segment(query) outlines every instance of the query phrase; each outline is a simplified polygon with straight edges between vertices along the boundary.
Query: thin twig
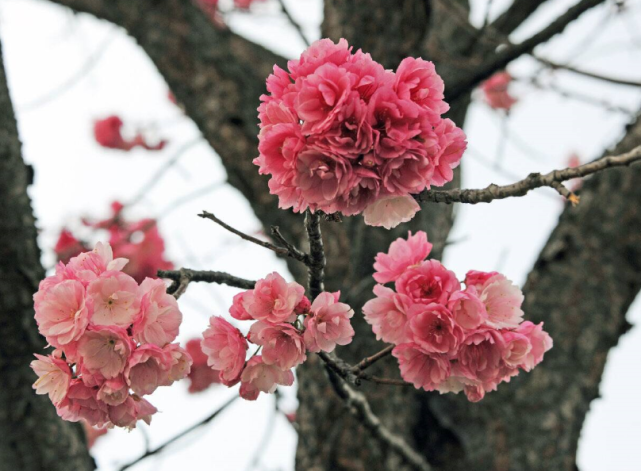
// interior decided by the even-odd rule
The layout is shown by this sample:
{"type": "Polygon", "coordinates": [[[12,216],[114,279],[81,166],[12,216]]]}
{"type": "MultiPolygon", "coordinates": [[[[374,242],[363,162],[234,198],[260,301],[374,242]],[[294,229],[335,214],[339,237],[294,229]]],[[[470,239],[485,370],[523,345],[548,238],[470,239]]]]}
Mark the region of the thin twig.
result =
{"type": "Polygon", "coordinates": [[[254,289],[255,281],[248,280],[234,276],[225,272],[216,271],[194,270],[186,268],[182,268],[179,270],[170,270],[172,271],[159,270],[157,274],[159,278],[170,279],[175,282],[167,288],[167,292],[174,295],[178,299],[185,291],[189,282],[202,282],[222,284],[242,289],[254,289]]]}
{"type": "Polygon", "coordinates": [[[309,288],[312,301],[316,298],[320,293],[324,291],[324,271],[326,262],[323,245],[320,223],[321,214],[317,211],[313,213],[308,210],[305,215],[305,226],[308,236],[310,251],[308,267],[309,279],[309,288]]]}
{"type": "Polygon", "coordinates": [[[451,204],[456,202],[469,204],[488,203],[494,200],[512,197],[523,196],[533,189],[543,187],[550,187],[555,188],[558,183],[572,179],[587,176],[609,168],[627,166],[641,159],[641,145],[628,152],[618,156],[608,156],[577,167],[553,171],[546,174],[534,173],[516,183],[500,186],[493,184],[483,189],[428,190],[416,195],[415,199],[420,202],[430,202],[451,204]]]}
{"type": "Polygon", "coordinates": [[[278,0],[283,13],[291,24],[293,26],[304,43],[306,47],[310,47],[310,43],[305,35],[300,24],[294,19],[286,6],[283,0],[278,0]]]}
{"type": "MultiPolygon", "coordinates": [[[[279,247],[269,242],[263,241],[240,231],[227,224],[218,218],[214,214],[204,211],[198,217],[209,219],[213,221],[225,229],[237,235],[243,239],[270,250],[278,254],[278,255],[287,256],[302,262],[303,263],[308,264],[308,256],[286,241],[287,247],[279,247]]],[[[275,229],[278,233],[278,228],[275,229]]],[[[281,239],[283,239],[281,234],[281,239]]]]}
{"type": "Polygon", "coordinates": [[[307,265],[310,261],[309,255],[305,253],[288,241],[285,238],[281,233],[279,226],[271,226],[271,233],[273,238],[284,247],[289,251],[288,255],[293,258],[307,265]]]}
{"type": "Polygon", "coordinates": [[[149,457],[157,454],[164,450],[168,446],[199,428],[207,424],[213,420],[237,399],[241,396],[235,395],[207,417],[171,438],[156,448],[146,452],[142,455],[134,460],[122,466],[118,471],[123,471],[133,466],[143,460],[149,457]]]}
{"type": "Polygon", "coordinates": [[[386,356],[390,355],[395,346],[391,345],[373,355],[364,359],[351,368],[356,372],[365,370],[366,369],[381,359],[386,357],[386,356]]]}

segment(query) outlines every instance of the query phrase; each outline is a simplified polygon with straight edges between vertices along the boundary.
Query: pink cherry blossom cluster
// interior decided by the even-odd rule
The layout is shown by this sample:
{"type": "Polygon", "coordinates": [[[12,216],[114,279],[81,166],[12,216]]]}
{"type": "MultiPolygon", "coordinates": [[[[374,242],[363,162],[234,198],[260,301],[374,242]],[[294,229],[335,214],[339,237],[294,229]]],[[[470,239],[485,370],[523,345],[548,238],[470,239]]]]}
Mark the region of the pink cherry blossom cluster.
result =
{"type": "MultiPolygon", "coordinates": [[[[146,218],[136,221],[129,221],[123,218],[124,205],[117,201],[111,204],[112,214],[109,218],[95,222],[83,220],[85,225],[98,231],[105,230],[109,232],[109,242],[116,257],[123,257],[129,260],[123,271],[140,283],[146,278],[155,278],[158,270],[169,270],[173,268],[173,264],[165,259],[165,242],[159,231],[155,219],[146,218]]],[[[66,263],[73,257],[90,250],[87,245],[78,239],[68,229],[63,229],[54,249],[59,261],[66,263]]]]}
{"type": "Polygon", "coordinates": [[[436,260],[425,260],[432,248],[424,232],[420,231],[413,235],[409,234],[407,240],[400,238],[391,244],[388,253],[379,253],[376,258],[374,279],[379,283],[374,289],[376,298],[367,302],[363,308],[364,315],[379,340],[395,344],[392,354],[398,360],[402,379],[428,391],[437,390],[442,393],[464,391],[469,400],[475,402],[481,400],[487,392],[495,390],[501,382],[508,381],[522,369],[529,372],[543,359],[544,353],[552,347],[552,338],[542,329],[543,323],[536,325],[528,321],[523,322],[523,293],[500,273],[471,271],[466,274],[464,290],[455,275],[436,260]],[[394,281],[395,290],[383,285],[394,281]]]}
{"type": "Polygon", "coordinates": [[[209,328],[203,333],[202,350],[207,355],[209,367],[219,371],[220,382],[229,387],[240,382],[240,396],[248,400],[256,400],[260,392],[273,393],[279,385],[292,385],[294,380],[292,369],[306,360],[306,352],[331,352],[339,345],[347,345],[352,341],[354,331],[350,323],[354,311],[346,304],[339,302],[339,293],[323,292],[311,303],[304,293],[304,288],[296,282],[287,283],[282,276],[274,272],[256,283],[254,289],[237,294],[229,311],[236,320],[254,320],[247,336],[220,316],[211,316],[209,328]],[[255,353],[246,361],[249,342],[259,346],[255,353]],[[261,355],[256,354],[262,349],[261,355]]]}
{"type": "Polygon", "coordinates": [[[98,243],[95,249],[72,258],[68,264],[58,263],[55,274],[44,279],[34,297],[36,319],[40,332],[55,349],[49,356],[37,355],[31,366],[39,378],[33,386],[37,394],[48,394],[61,418],[74,422],[83,419],[92,427],[115,426],[134,428],[139,418],[148,423],[157,409],[142,396],[151,394],[157,387],[170,385],[188,375],[192,361],[188,353],[176,343],[172,343],[178,334],[182,316],[175,299],[166,293],[166,286],[162,280],[147,278],[139,285],[133,278],[121,271],[128,260],[121,258],[114,259],[111,247],[107,244],[98,243]]]}
{"type": "Polygon", "coordinates": [[[465,134],[451,120],[440,117],[450,108],[444,101],[444,85],[432,62],[413,58],[404,59],[395,72],[388,70],[360,50],[354,53],[343,38],[336,44],[327,38],[314,42],[297,60],[288,61],[288,72],[276,66],[267,80],[268,95],[261,96],[259,146],[259,157],[254,160],[261,174],[271,175],[269,182],[270,193],[279,196],[279,207],[301,212],[307,209],[350,215],[364,213],[366,223],[376,226],[393,227],[412,218],[420,208],[411,196],[433,185],[440,186],[453,179],[453,170],[459,163],[466,146],[465,134]]]}
{"type": "Polygon", "coordinates": [[[150,144],[145,136],[139,131],[130,139],[126,139],[122,134],[122,129],[124,124],[121,118],[115,114],[107,117],[94,121],[94,138],[99,145],[106,148],[125,151],[129,151],[136,147],[141,147],[147,150],[156,151],[161,150],[166,146],[167,141],[163,139],[154,144],[150,144]]]}
{"type": "Polygon", "coordinates": [[[497,73],[481,84],[481,89],[485,95],[485,100],[490,107],[494,109],[501,109],[509,111],[518,100],[510,94],[508,88],[513,79],[511,75],[506,71],[502,71],[497,73]]]}

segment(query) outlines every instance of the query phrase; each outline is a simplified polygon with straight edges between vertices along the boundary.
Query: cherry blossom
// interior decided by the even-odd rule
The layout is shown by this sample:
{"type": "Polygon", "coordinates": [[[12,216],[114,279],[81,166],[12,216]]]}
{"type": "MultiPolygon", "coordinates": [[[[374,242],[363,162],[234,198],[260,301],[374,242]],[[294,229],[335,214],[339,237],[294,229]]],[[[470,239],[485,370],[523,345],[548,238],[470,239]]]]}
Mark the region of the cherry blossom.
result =
{"type": "Polygon", "coordinates": [[[161,347],[173,341],[177,336],[182,319],[182,315],[174,297],[166,293],[166,286],[162,280],[146,278],[139,287],[142,296],[140,313],[133,325],[132,333],[135,339],[141,343],[150,343],[161,347]]]}
{"type": "Polygon", "coordinates": [[[395,72],[388,71],[361,50],[354,52],[343,38],[337,44],[328,39],[322,39],[312,44],[298,59],[288,61],[287,71],[275,66],[274,71],[267,79],[268,94],[261,96],[259,146],[260,155],[254,160],[261,174],[270,175],[269,191],[279,197],[279,207],[301,212],[307,209],[350,215],[363,213],[367,224],[389,228],[410,220],[420,208],[413,195],[434,185],[440,186],[453,178],[452,169],[457,166],[466,147],[465,134],[450,121],[441,117],[450,107],[443,101],[444,85],[431,62],[418,58],[405,58],[395,72]]]}
{"type": "Polygon", "coordinates": [[[167,294],[163,280],[146,280],[141,286],[131,277],[121,271],[128,260],[114,257],[109,244],[98,243],[95,249],[71,258],[67,264],[60,262],[56,267],[55,273],[42,281],[34,298],[36,317],[40,331],[56,349],[48,356],[37,355],[31,366],[39,377],[33,386],[37,394],[48,394],[62,419],[70,421],[84,421],[88,427],[107,427],[118,426],[134,428],[137,420],[149,421],[157,409],[139,396],[152,393],[158,386],[167,386],[188,375],[192,361],[190,354],[178,345],[168,343],[176,337],[182,316],[173,297],[167,294]]]}
{"type": "Polygon", "coordinates": [[[346,304],[338,302],[336,297],[333,293],[323,292],[313,302],[311,306],[311,315],[306,317],[304,323],[305,328],[304,339],[307,349],[312,352],[331,352],[335,349],[336,345],[345,345],[350,344],[355,333],[349,321],[355,312],[346,304]]]}
{"type": "Polygon", "coordinates": [[[267,393],[273,393],[276,389],[278,385],[291,386],[294,380],[294,376],[291,370],[283,370],[275,365],[266,364],[261,356],[258,355],[251,358],[244,369],[240,378],[241,383],[240,390],[240,396],[247,400],[256,400],[260,392],[267,393]]]}
{"type": "Polygon", "coordinates": [[[36,355],[37,360],[32,361],[30,365],[39,378],[32,387],[36,390],[36,394],[48,394],[51,402],[57,405],[63,400],[68,391],[72,376],[71,370],[65,361],[50,356],[36,355]]]}
{"type": "Polygon", "coordinates": [[[511,75],[505,71],[498,72],[481,84],[481,90],[483,91],[487,104],[494,109],[500,109],[509,111],[518,100],[509,94],[508,88],[513,79],[511,75]]]}
{"type": "Polygon", "coordinates": [[[242,306],[247,313],[255,320],[263,320],[274,323],[290,321],[296,316],[295,309],[301,301],[304,295],[304,288],[296,282],[287,283],[282,276],[275,272],[258,281],[253,290],[246,292],[242,299],[242,306]]]}
{"type": "Polygon", "coordinates": [[[114,326],[95,326],[89,328],[81,338],[78,343],[78,353],[82,359],[82,367],[87,369],[90,373],[100,373],[104,378],[109,379],[114,378],[118,375],[123,372],[130,354],[133,349],[131,341],[127,333],[124,329],[114,326]]]}
{"type": "Polygon", "coordinates": [[[167,143],[164,139],[155,144],[150,144],[140,132],[135,135],[132,139],[128,140],[122,136],[122,128],[124,124],[120,116],[112,115],[105,118],[99,119],[94,122],[94,136],[97,143],[103,147],[118,150],[129,151],[135,147],[139,146],[147,150],[157,151],[163,149],[167,143]]]}
{"type": "Polygon", "coordinates": [[[427,235],[424,231],[419,231],[413,236],[410,230],[407,239],[399,238],[390,244],[388,253],[379,253],[376,257],[374,266],[375,272],[373,276],[378,283],[386,283],[396,280],[407,268],[418,264],[427,258],[432,248],[432,244],[428,242],[427,235]]]}
{"type": "Polygon", "coordinates": [[[441,394],[463,392],[471,402],[481,401],[487,392],[496,390],[500,383],[507,382],[521,370],[528,372],[542,361],[544,354],[552,348],[552,338],[538,325],[523,320],[524,312],[520,309],[523,299],[522,291],[503,275],[496,272],[469,271],[466,275],[464,290],[454,274],[436,260],[425,260],[431,248],[424,231],[413,235],[409,232],[407,239],[400,238],[391,243],[387,253],[379,253],[376,257],[374,279],[380,283],[394,282],[394,289],[378,284],[374,288],[375,297],[363,305],[363,314],[378,339],[397,345],[391,353],[397,358],[402,378],[419,389],[438,390],[441,394]]]}
{"type": "Polygon", "coordinates": [[[191,357],[193,362],[188,376],[190,383],[188,390],[189,393],[194,393],[206,390],[210,385],[220,383],[219,375],[220,371],[212,369],[207,365],[208,356],[203,353],[201,345],[201,340],[197,338],[188,341],[186,345],[186,350],[191,357]]]}
{"type": "Polygon", "coordinates": [[[245,338],[239,330],[221,317],[215,316],[210,317],[210,327],[203,334],[203,339],[201,344],[203,353],[208,357],[208,365],[213,368],[220,371],[220,381],[224,384],[228,386],[235,384],[239,381],[241,372],[243,371],[248,344],[245,338]]]}
{"type": "Polygon", "coordinates": [[[306,360],[305,347],[302,334],[293,326],[285,323],[277,324],[271,324],[260,321],[253,324],[248,335],[250,342],[263,347],[262,352],[263,362],[266,364],[273,364],[284,370],[292,368],[302,363],[306,360]]]}

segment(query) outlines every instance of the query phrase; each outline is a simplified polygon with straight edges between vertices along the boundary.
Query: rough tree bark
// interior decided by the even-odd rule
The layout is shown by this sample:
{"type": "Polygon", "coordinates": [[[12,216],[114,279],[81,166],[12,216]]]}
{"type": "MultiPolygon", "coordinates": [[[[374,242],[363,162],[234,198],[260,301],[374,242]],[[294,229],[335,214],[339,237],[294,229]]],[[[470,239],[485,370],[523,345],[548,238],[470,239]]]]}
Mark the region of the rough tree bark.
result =
{"type": "MultiPolygon", "coordinates": [[[[629,280],[638,259],[638,213],[624,205],[627,198],[638,198],[627,172],[639,173],[639,169],[612,171],[587,183],[580,208],[566,211],[529,279],[526,311],[532,320],[544,320],[558,346],[534,374],[524,375],[515,383],[473,406],[460,397],[442,397],[415,392],[410,388],[364,387],[375,409],[387,425],[413,442],[440,469],[573,469],[578,432],[599,381],[605,355],[624,325],[622,318],[638,287],[629,280]],[[617,262],[628,264],[620,274],[611,273],[617,262]],[[628,182],[617,193],[605,194],[619,182],[628,182]],[[518,406],[532,417],[514,419],[518,406]],[[574,333],[581,326],[589,333],[586,338],[574,333]],[[572,275],[566,285],[573,288],[564,290],[561,280],[572,275]],[[568,388],[561,381],[566,374],[572,387],[568,388]],[[584,267],[593,268],[594,279],[584,267]],[[534,393],[540,400],[528,402],[534,393]]],[[[187,112],[219,154],[227,170],[229,181],[247,197],[266,229],[275,223],[289,240],[303,241],[302,217],[276,209],[274,198],[268,194],[266,180],[258,175],[250,160],[256,155],[256,110],[259,95],[264,92],[264,81],[273,64],[285,65],[284,59],[228,31],[214,28],[192,3],[181,0],[139,0],[51,0],[80,12],[91,14],[124,27],[152,59],[187,112]]],[[[481,42],[466,20],[467,1],[410,0],[400,3],[383,0],[362,1],[326,0],[323,36],[347,38],[353,45],[363,48],[388,67],[395,67],[401,58],[411,55],[433,59],[444,77],[460,78],[493,53],[494,41],[481,42]]],[[[402,469],[395,456],[381,449],[349,416],[335,397],[316,358],[299,369],[300,390],[298,470],[402,469]]],[[[411,225],[395,232],[364,227],[358,218],[347,218],[342,224],[328,223],[323,225],[328,256],[327,289],[342,289],[344,298],[358,310],[370,294],[371,278],[373,256],[406,230],[425,229],[436,244],[435,256],[439,258],[452,223],[452,207],[428,204],[411,225]]],[[[517,1],[494,25],[502,33],[511,33],[545,1],[517,1]]],[[[355,343],[340,351],[349,361],[377,351],[370,329],[360,320],[355,343]]],[[[464,95],[452,105],[451,117],[462,126],[469,99],[464,95]]],[[[377,366],[390,376],[396,368],[390,359],[377,366]]],[[[301,265],[291,261],[290,268],[297,278],[305,279],[301,265]]]]}
{"type": "Polygon", "coordinates": [[[36,227],[27,190],[33,176],[32,169],[23,163],[15,117],[9,95],[0,46],[0,376],[3,382],[0,391],[0,468],[8,470],[35,471],[48,471],[89,470],[94,469],[93,461],[88,453],[82,428],[78,425],[59,420],[54,407],[46,396],[35,396],[31,386],[37,378],[29,366],[35,352],[43,352],[45,341],[38,333],[34,318],[32,296],[44,274],[36,239],[36,227]]]}

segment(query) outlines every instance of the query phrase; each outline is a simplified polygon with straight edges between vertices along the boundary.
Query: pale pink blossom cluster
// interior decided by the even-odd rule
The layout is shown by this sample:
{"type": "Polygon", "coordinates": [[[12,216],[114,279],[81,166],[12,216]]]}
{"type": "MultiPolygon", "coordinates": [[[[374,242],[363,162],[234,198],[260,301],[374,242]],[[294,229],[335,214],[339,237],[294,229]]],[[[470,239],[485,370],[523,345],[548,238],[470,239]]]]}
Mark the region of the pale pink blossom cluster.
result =
{"type": "Polygon", "coordinates": [[[440,186],[453,179],[453,170],[459,163],[466,146],[465,134],[451,120],[440,117],[450,108],[444,101],[444,85],[432,62],[413,58],[404,58],[395,72],[388,70],[360,50],[354,53],[343,38],[336,44],[327,38],[314,42],[297,60],[288,61],[288,72],[276,66],[266,82],[269,94],[261,96],[259,146],[259,157],[254,160],[261,174],[271,175],[269,182],[270,192],[278,196],[280,208],[301,212],[307,209],[349,215],[364,213],[366,224],[390,228],[411,219],[420,208],[411,195],[433,186],[440,186]]]}
{"type": "Polygon", "coordinates": [[[518,100],[509,93],[509,86],[513,79],[511,75],[506,71],[498,72],[481,84],[481,89],[484,94],[485,100],[490,107],[494,109],[501,109],[509,111],[518,100]]]}
{"type": "Polygon", "coordinates": [[[230,387],[240,382],[240,395],[246,400],[256,400],[260,392],[273,393],[278,385],[291,386],[295,378],[291,369],[306,361],[306,352],[331,352],[339,345],[347,345],[352,341],[354,331],[350,323],[354,311],[346,304],[339,302],[339,293],[323,292],[311,303],[304,293],[304,288],[296,282],[288,282],[276,272],[256,282],[254,289],[237,294],[229,311],[236,320],[254,320],[247,336],[219,315],[210,317],[210,327],[203,333],[202,350],[208,358],[208,365],[219,372],[220,382],[230,387]],[[247,361],[249,343],[259,347],[247,361]]]}
{"type": "Polygon", "coordinates": [[[378,339],[397,345],[391,353],[398,360],[402,379],[428,391],[437,390],[442,393],[464,391],[469,400],[475,402],[481,400],[487,392],[495,390],[500,382],[508,381],[522,369],[529,372],[543,359],[544,353],[552,347],[552,338],[542,329],[543,323],[536,325],[523,319],[522,303],[523,295],[520,289],[499,273],[471,271],[466,274],[464,290],[454,274],[436,260],[425,260],[432,248],[424,232],[420,231],[413,235],[409,233],[407,240],[400,238],[391,244],[388,253],[379,253],[376,258],[374,278],[379,284],[374,287],[375,298],[367,302],[363,308],[366,321],[371,325],[378,339]],[[394,290],[383,285],[394,281],[394,290]]]}
{"type": "Polygon", "coordinates": [[[133,428],[140,419],[148,423],[157,409],[143,397],[152,393],[158,386],[168,386],[188,375],[192,361],[189,354],[176,343],[172,343],[178,334],[182,316],[175,299],[167,293],[163,280],[147,278],[139,285],[133,278],[121,271],[128,260],[121,258],[114,259],[111,247],[107,244],[98,243],[95,249],[72,258],[67,265],[61,262],[57,265],[55,274],[44,279],[34,297],[35,316],[40,332],[55,350],[49,356],[37,355],[31,366],[39,378],[33,386],[37,394],[48,394],[61,418],[74,422],[82,420],[95,427],[114,426],[133,428]]]}

